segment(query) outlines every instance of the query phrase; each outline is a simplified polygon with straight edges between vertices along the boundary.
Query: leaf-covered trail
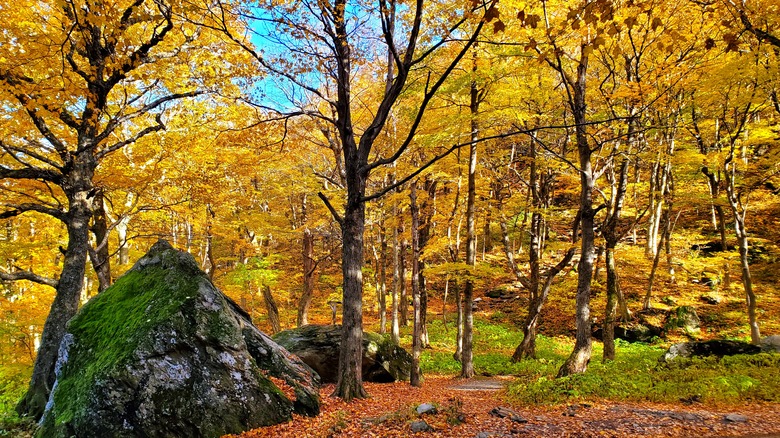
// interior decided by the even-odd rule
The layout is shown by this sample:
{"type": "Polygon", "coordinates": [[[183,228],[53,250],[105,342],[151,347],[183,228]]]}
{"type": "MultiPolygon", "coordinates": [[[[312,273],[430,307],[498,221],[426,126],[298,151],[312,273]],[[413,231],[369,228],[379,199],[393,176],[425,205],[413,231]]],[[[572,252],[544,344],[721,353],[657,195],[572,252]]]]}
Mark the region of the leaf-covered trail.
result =
{"type": "Polygon", "coordinates": [[[240,438],[277,437],[281,438],[362,437],[505,437],[513,436],[536,437],[624,437],[633,436],[714,437],[737,436],[780,436],[780,404],[755,404],[715,407],[695,403],[691,405],[678,405],[600,402],[555,407],[513,406],[505,402],[501,391],[479,390],[459,390],[452,387],[465,382],[449,376],[427,376],[422,388],[414,388],[403,382],[392,384],[365,384],[371,398],[347,403],[329,396],[333,390],[333,385],[324,385],[321,391],[323,403],[322,414],[315,418],[295,416],[292,422],[258,429],[242,434],[240,438]],[[500,406],[512,408],[528,422],[521,423],[505,418],[490,416],[490,410],[500,406]],[[439,408],[438,414],[418,416],[414,408],[423,403],[432,403],[439,408]],[[424,419],[434,431],[412,433],[411,422],[424,419]],[[459,413],[465,421],[455,426],[459,413]]]}

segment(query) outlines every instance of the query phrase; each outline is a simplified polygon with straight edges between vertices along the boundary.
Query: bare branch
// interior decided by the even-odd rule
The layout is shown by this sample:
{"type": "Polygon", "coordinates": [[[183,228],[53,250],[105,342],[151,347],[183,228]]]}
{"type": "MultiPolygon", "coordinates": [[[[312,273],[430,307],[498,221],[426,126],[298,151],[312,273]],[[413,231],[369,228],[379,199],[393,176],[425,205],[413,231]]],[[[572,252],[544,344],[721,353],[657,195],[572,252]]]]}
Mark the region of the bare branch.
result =
{"type": "Polygon", "coordinates": [[[324,203],[333,216],[334,218],[339,224],[341,227],[343,224],[343,219],[338,213],[332,205],[329,200],[322,192],[318,192],[318,196],[324,203]]]}
{"type": "Polygon", "coordinates": [[[4,166],[0,165],[0,178],[17,179],[33,179],[46,181],[58,184],[61,182],[61,174],[53,170],[40,169],[31,167],[20,169],[11,169],[4,166]]]}
{"type": "Polygon", "coordinates": [[[54,279],[38,275],[30,271],[18,270],[10,273],[0,270],[0,280],[7,282],[23,280],[27,280],[32,282],[49,286],[56,288],[58,285],[58,281],[54,279]]]}
{"type": "Polygon", "coordinates": [[[57,209],[38,204],[28,203],[22,204],[7,204],[6,206],[8,210],[0,212],[0,219],[5,219],[18,216],[27,212],[36,212],[49,215],[63,222],[66,222],[66,213],[57,209]]]}

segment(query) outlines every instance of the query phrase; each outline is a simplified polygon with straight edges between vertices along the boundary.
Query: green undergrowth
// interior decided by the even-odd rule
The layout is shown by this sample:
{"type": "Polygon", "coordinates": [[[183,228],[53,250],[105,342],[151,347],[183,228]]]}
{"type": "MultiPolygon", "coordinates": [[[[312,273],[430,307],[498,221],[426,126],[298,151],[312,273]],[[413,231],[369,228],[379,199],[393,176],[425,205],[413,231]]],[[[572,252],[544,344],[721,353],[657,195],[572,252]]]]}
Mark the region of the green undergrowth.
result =
{"type": "MultiPolygon", "coordinates": [[[[739,355],[721,358],[713,357],[693,359],[682,359],[667,365],[658,361],[668,346],[616,341],[616,360],[602,363],[602,343],[594,342],[591,362],[586,373],[557,379],[557,372],[573,347],[573,340],[565,337],[537,336],[537,358],[514,363],[509,358],[523,337],[517,328],[483,321],[475,321],[475,345],[474,364],[477,375],[507,375],[516,377],[508,387],[506,397],[513,402],[527,404],[557,404],[591,400],[670,402],[675,403],[692,400],[715,404],[754,401],[780,402],[780,354],[739,355]]],[[[431,348],[424,351],[420,361],[423,373],[438,374],[458,374],[461,364],[453,359],[455,330],[451,329],[445,332],[440,320],[429,325],[431,348]]]]}
{"type": "Polygon", "coordinates": [[[616,401],[684,402],[695,401],[714,404],[737,403],[748,401],[780,401],[780,354],[739,355],[721,358],[713,357],[679,360],[669,364],[658,362],[664,350],[658,347],[619,342],[616,360],[605,363],[601,362],[601,351],[596,351],[586,373],[560,378],[554,378],[565,357],[546,363],[530,360],[526,374],[522,374],[507,388],[508,399],[518,402],[532,404],[556,404],[582,400],[605,399],[616,401]]]}
{"type": "Polygon", "coordinates": [[[15,406],[19,401],[27,388],[32,370],[32,365],[18,365],[11,364],[7,365],[0,365],[0,437],[15,437],[23,435],[22,431],[32,427],[28,422],[19,418],[15,410],[15,406]]]}

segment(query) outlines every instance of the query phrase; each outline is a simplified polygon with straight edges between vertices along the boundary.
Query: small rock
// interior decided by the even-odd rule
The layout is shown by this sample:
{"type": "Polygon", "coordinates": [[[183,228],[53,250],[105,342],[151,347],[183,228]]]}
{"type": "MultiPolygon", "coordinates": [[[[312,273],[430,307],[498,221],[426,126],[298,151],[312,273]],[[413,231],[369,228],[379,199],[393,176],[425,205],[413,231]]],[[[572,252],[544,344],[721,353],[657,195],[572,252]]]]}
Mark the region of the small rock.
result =
{"type": "Polygon", "coordinates": [[[416,410],[418,415],[422,415],[429,414],[433,415],[437,413],[437,409],[433,404],[429,403],[424,403],[420,405],[419,405],[416,410]]]}
{"type": "Polygon", "coordinates": [[[426,422],[421,420],[419,421],[415,421],[411,423],[411,431],[414,433],[431,431],[434,429],[426,422]]]}
{"type": "Polygon", "coordinates": [[[583,404],[579,404],[577,405],[572,405],[568,406],[566,411],[561,415],[566,416],[575,417],[578,412],[583,408],[589,408],[590,406],[591,405],[583,404]]]}
{"type": "Polygon", "coordinates": [[[511,409],[503,407],[496,407],[490,411],[490,416],[495,416],[501,418],[508,418],[512,421],[518,423],[526,423],[529,421],[524,418],[517,412],[511,409]]]}
{"type": "Polygon", "coordinates": [[[702,396],[698,394],[696,394],[688,397],[682,398],[679,400],[684,404],[690,405],[696,403],[700,403],[702,400],[702,396]]]}
{"type": "Polygon", "coordinates": [[[720,304],[722,300],[720,296],[712,294],[706,294],[700,296],[699,299],[703,302],[707,304],[714,305],[720,304]]]}
{"type": "Polygon", "coordinates": [[[748,421],[748,417],[740,414],[731,413],[733,414],[728,414],[724,417],[724,421],[726,422],[733,423],[745,423],[748,421]]]}

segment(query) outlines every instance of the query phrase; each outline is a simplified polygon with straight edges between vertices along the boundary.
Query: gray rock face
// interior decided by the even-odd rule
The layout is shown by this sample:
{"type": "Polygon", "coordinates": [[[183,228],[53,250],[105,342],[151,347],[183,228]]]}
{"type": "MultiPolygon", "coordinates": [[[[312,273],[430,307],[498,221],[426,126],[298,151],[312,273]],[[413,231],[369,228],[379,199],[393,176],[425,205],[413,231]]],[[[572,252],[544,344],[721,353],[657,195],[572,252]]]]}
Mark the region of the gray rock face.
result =
{"type": "MultiPolygon", "coordinates": [[[[307,325],[294,329],[282,331],[274,336],[274,340],[290,352],[296,355],[319,374],[323,383],[336,383],[337,377],[341,335],[341,325],[307,325]]],[[[412,359],[410,354],[402,348],[393,344],[389,339],[375,333],[363,332],[363,341],[362,377],[364,381],[384,383],[405,380],[409,380],[412,359]]]]}
{"type": "Polygon", "coordinates": [[[291,355],[252,325],[249,316],[214,286],[189,254],[175,250],[166,242],[160,241],[111,287],[88,302],[70,322],[57,364],[57,380],[37,433],[37,437],[215,437],[290,420],[293,411],[314,416],[319,412],[319,381],[315,373],[297,358],[291,355]],[[284,386],[291,399],[276,386],[272,378],[284,386]]]}
{"type": "Polygon", "coordinates": [[[760,344],[762,351],[767,352],[780,352],[780,335],[773,335],[762,338],[760,344]]]}
{"type": "Polygon", "coordinates": [[[433,431],[434,430],[427,422],[420,420],[416,421],[413,421],[410,425],[411,431],[414,433],[433,431]]]}
{"type": "Polygon", "coordinates": [[[662,357],[660,361],[665,362],[674,360],[678,358],[686,358],[698,356],[727,356],[739,354],[755,354],[761,352],[761,348],[755,345],[743,342],[726,340],[710,340],[712,341],[680,343],[672,345],[662,357]]]}

